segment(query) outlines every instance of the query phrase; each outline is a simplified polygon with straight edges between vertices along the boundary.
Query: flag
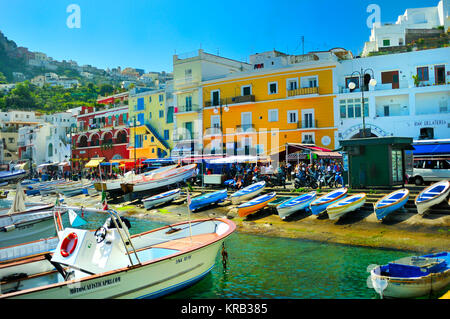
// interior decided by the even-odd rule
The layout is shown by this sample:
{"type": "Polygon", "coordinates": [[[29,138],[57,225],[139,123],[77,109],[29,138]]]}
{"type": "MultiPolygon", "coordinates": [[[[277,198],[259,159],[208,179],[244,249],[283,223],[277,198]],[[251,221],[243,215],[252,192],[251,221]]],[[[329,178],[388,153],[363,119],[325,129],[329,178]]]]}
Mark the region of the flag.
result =
{"type": "Polygon", "coordinates": [[[75,227],[79,227],[86,224],[87,222],[75,213],[75,211],[71,210],[68,211],[69,215],[69,218],[71,226],[75,227]]]}
{"type": "Polygon", "coordinates": [[[102,191],[102,200],[103,210],[108,210],[108,207],[106,197],[106,192],[102,191]]]}

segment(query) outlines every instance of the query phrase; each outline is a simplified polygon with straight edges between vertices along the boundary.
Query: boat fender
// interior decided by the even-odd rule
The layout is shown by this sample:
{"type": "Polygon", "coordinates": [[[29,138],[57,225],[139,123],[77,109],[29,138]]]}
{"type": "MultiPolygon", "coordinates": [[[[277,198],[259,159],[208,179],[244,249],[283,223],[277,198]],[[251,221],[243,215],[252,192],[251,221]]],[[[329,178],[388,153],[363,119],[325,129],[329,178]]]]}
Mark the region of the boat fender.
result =
{"type": "Polygon", "coordinates": [[[63,241],[61,245],[60,252],[63,257],[67,257],[71,255],[74,251],[77,245],[78,239],[78,237],[76,233],[74,232],[72,232],[66,236],[63,241]]]}
{"type": "Polygon", "coordinates": [[[14,224],[10,225],[8,225],[4,227],[4,231],[7,232],[14,230],[16,228],[14,224]]]}

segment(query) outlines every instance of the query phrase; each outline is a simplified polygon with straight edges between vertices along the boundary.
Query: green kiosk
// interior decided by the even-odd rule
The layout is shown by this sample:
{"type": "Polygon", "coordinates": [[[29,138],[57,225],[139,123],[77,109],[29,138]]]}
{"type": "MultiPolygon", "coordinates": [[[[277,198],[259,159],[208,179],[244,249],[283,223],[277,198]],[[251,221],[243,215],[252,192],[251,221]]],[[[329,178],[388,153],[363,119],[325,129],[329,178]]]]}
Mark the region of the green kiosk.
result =
{"type": "Polygon", "coordinates": [[[344,164],[344,179],[350,188],[370,188],[374,187],[385,188],[392,188],[393,186],[400,185],[404,186],[405,182],[405,168],[411,164],[406,162],[407,158],[405,151],[413,149],[412,145],[413,139],[408,137],[372,137],[368,138],[358,138],[340,141],[342,147],[344,164]]]}

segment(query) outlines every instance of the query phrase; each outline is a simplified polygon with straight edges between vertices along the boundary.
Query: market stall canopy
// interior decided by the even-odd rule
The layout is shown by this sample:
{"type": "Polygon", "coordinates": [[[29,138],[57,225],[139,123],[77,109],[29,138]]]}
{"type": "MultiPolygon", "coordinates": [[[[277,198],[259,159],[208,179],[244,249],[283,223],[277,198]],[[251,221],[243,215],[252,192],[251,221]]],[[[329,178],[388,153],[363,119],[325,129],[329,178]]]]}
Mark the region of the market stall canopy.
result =
{"type": "Polygon", "coordinates": [[[53,162],[55,163],[44,163],[39,165],[38,168],[41,168],[49,166],[57,166],[58,164],[58,162],[53,162]]]}
{"type": "Polygon", "coordinates": [[[69,163],[64,161],[62,162],[61,162],[57,165],[60,166],[68,166],[69,164],[69,163]]]}
{"type": "Polygon", "coordinates": [[[102,157],[98,157],[100,158],[92,158],[85,166],[85,168],[94,168],[99,166],[99,164],[105,159],[102,157]]]}
{"type": "Polygon", "coordinates": [[[443,155],[450,155],[450,143],[434,144],[425,144],[421,145],[417,143],[418,144],[413,144],[414,149],[413,152],[414,156],[421,155],[421,156],[425,155],[434,156],[438,155],[442,156],[443,155]]]}
{"type": "Polygon", "coordinates": [[[219,164],[238,163],[255,163],[259,161],[265,161],[269,160],[265,157],[254,156],[242,155],[236,155],[238,156],[220,157],[222,158],[213,159],[208,162],[211,164],[219,164]]]}
{"type": "Polygon", "coordinates": [[[311,154],[316,154],[318,158],[341,158],[341,154],[326,148],[316,146],[312,144],[288,143],[282,146],[281,146],[279,150],[271,154],[270,157],[274,160],[277,156],[280,162],[286,160],[286,149],[287,151],[289,160],[293,160],[302,159],[306,158],[306,155],[311,154]]]}

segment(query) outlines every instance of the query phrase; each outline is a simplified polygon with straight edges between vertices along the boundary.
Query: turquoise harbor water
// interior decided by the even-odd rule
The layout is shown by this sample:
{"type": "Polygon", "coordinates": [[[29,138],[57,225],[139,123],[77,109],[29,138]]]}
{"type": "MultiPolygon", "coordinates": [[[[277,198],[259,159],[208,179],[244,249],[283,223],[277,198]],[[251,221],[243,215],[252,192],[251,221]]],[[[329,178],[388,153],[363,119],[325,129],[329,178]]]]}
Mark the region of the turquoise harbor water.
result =
{"type": "MultiPolygon", "coordinates": [[[[190,299],[203,298],[214,299],[218,298],[267,299],[277,298],[322,299],[367,299],[380,298],[373,290],[368,288],[366,282],[368,275],[367,266],[371,264],[380,264],[414,254],[410,252],[365,248],[295,239],[269,237],[246,234],[235,232],[226,240],[225,244],[229,257],[226,271],[224,271],[220,251],[217,257],[215,266],[210,273],[197,283],[190,287],[165,297],[170,298],[190,299]]],[[[165,225],[161,223],[127,216],[132,226],[130,233],[134,234],[165,225]]],[[[103,223],[107,215],[86,213],[85,217],[89,222],[84,228],[95,229],[103,223]]]]}

